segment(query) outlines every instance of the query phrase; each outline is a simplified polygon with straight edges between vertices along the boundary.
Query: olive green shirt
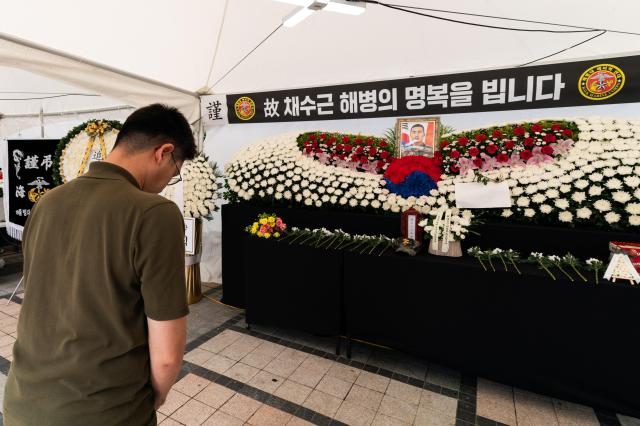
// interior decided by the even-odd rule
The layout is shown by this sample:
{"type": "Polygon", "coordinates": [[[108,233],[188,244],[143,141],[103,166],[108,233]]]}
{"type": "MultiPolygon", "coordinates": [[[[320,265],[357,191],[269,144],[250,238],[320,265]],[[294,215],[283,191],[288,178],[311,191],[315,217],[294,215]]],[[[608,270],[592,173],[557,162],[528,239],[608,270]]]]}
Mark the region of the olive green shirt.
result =
{"type": "Polygon", "coordinates": [[[156,425],[153,393],[150,380],[150,366],[146,317],[160,321],[181,318],[187,314],[184,265],[184,225],[180,211],[175,204],[158,195],[143,192],[132,175],[122,168],[106,162],[93,162],[87,174],[48,192],[33,209],[24,230],[23,241],[25,294],[18,325],[18,337],[14,347],[13,361],[7,381],[3,414],[6,425],[156,425]]]}

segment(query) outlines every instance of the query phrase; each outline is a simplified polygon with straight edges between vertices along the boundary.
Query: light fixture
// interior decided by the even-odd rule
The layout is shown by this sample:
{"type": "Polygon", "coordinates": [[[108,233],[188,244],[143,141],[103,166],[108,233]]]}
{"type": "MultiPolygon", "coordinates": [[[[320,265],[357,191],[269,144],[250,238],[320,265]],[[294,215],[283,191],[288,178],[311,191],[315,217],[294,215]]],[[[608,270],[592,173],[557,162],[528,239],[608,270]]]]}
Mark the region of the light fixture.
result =
{"type": "Polygon", "coordinates": [[[332,0],[327,2],[326,6],[322,9],[326,11],[342,13],[356,16],[364,13],[366,3],[362,2],[351,2],[344,0],[332,0]]]}
{"type": "Polygon", "coordinates": [[[283,19],[283,25],[286,27],[292,27],[296,25],[314,13],[314,10],[309,9],[306,7],[298,9],[293,12],[283,19]]]}
{"type": "Polygon", "coordinates": [[[352,15],[360,15],[365,12],[366,3],[361,1],[337,0],[275,0],[280,2],[297,5],[301,7],[283,19],[283,25],[289,27],[293,27],[311,15],[313,12],[322,10],[352,15]]]}

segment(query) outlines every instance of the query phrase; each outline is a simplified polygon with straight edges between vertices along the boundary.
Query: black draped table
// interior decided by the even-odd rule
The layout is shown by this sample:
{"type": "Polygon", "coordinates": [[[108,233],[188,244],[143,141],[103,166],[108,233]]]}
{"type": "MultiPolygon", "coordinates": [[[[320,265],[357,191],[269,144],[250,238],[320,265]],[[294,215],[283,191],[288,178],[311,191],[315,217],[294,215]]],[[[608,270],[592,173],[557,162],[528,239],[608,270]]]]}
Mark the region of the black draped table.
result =
{"type": "MultiPolygon", "coordinates": [[[[557,397],[640,417],[640,389],[635,383],[640,375],[640,333],[636,311],[640,303],[640,288],[606,282],[596,285],[590,273],[585,273],[590,281],[569,281],[555,268],[556,282],[534,266],[524,265],[520,276],[510,267],[506,273],[499,261],[494,262],[497,272],[485,272],[477,261],[471,257],[447,258],[423,254],[413,257],[388,252],[380,257],[259,240],[248,236],[243,230],[264,208],[245,205],[223,206],[223,287],[225,303],[247,306],[247,323],[272,324],[328,335],[340,333],[414,354],[468,373],[557,397]]],[[[633,235],[510,225],[485,225],[481,231],[481,246],[513,248],[525,255],[532,251],[559,254],[569,251],[580,258],[595,257],[606,260],[609,240],[629,240],[633,235]]],[[[307,210],[273,208],[291,226],[341,228],[348,232],[397,234],[400,218],[307,210]]],[[[471,241],[463,245],[463,249],[476,242],[471,241]]]]}

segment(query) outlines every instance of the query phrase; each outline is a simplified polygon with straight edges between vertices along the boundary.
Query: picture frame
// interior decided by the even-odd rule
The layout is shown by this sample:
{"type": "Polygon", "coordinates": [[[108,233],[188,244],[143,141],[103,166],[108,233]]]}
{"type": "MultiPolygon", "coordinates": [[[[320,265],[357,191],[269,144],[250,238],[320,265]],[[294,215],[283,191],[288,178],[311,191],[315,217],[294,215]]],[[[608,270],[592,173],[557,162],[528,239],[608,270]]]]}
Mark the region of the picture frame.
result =
{"type": "Polygon", "coordinates": [[[411,118],[401,118],[397,119],[396,128],[396,154],[398,158],[409,155],[422,155],[428,157],[433,157],[435,153],[439,148],[440,117],[413,117],[411,118]]]}

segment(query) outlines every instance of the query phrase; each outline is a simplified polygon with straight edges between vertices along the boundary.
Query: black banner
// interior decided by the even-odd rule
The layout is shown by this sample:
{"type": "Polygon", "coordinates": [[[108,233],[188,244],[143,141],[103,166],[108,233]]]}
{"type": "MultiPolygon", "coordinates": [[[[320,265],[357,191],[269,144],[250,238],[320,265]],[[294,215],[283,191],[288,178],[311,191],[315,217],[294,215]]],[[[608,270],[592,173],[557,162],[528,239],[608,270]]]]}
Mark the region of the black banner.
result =
{"type": "Polygon", "coordinates": [[[640,56],[623,57],[464,73],[323,87],[227,95],[229,123],[255,123],[328,120],[382,117],[428,115],[577,106],[640,102],[640,56]]]}
{"type": "Polygon", "coordinates": [[[8,219],[10,223],[20,226],[24,226],[33,206],[42,195],[54,187],[52,166],[55,152],[59,140],[7,140],[7,162],[8,168],[4,174],[8,182],[8,193],[4,197],[8,197],[9,215],[8,219]]]}

